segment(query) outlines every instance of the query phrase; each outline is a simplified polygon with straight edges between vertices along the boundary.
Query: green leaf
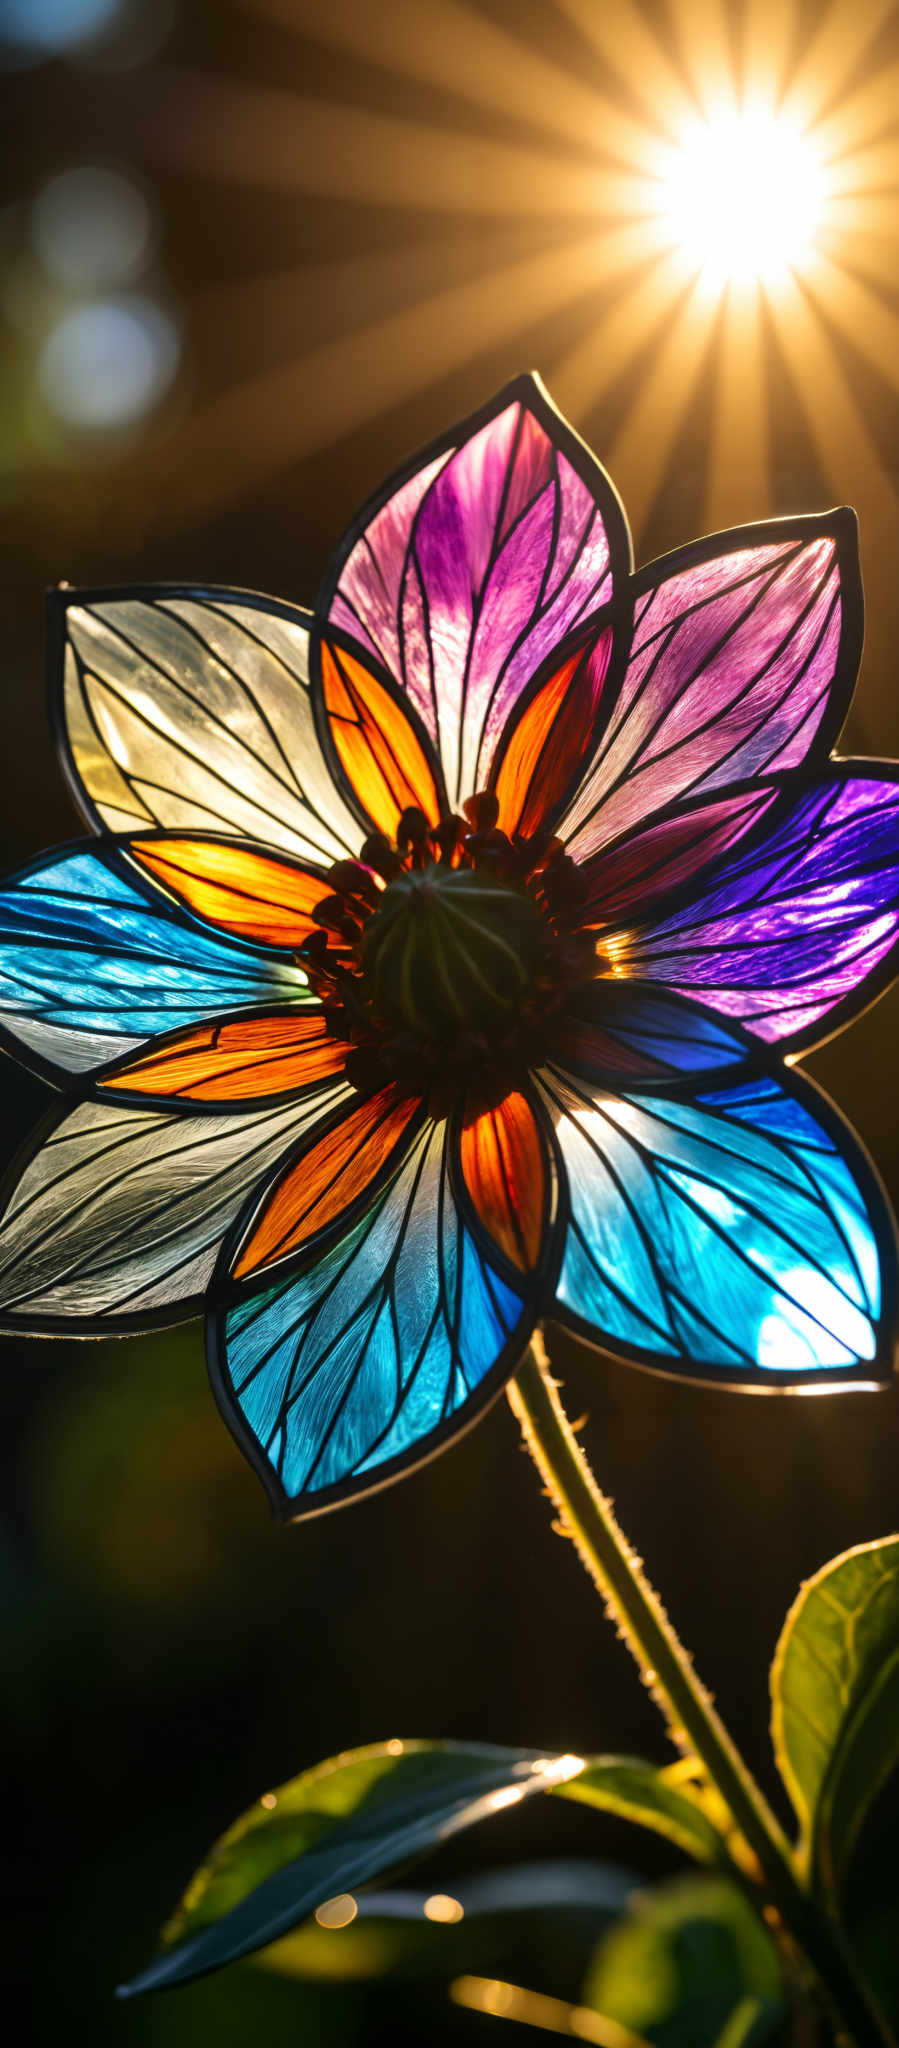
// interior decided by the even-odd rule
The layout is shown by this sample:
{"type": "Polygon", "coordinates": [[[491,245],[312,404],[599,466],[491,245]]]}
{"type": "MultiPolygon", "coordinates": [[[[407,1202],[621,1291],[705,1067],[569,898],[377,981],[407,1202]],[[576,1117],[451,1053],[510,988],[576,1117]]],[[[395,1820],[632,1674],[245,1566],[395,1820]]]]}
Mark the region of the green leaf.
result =
{"type": "Polygon", "coordinates": [[[807,1881],[835,1907],[853,1843],[870,1804],[899,1757],[899,1536],[855,1547],[829,1563],[804,1585],[786,1620],[771,1669],[772,1733],[777,1761],[800,1821],[799,1862],[807,1881]]]}
{"type": "Polygon", "coordinates": [[[581,1998],[584,2004],[648,2040],[654,2048],[697,2048],[698,2043],[714,2044],[714,2048],[745,2048],[766,2038],[782,2012],[784,2000],[779,1960],[771,1937],[738,1887],[721,1876],[689,1875],[638,1897],[628,1917],[617,1923],[601,1941],[592,1961],[581,1998]]]}
{"type": "Polygon", "coordinates": [[[683,1783],[674,1783],[665,1771],[639,1758],[612,1755],[589,1758],[584,1771],[556,1789],[559,1794],[629,1819],[662,1835],[700,1863],[720,1867],[730,1866],[724,1838],[705,1810],[701,1794],[683,1783]]]}
{"type": "Polygon", "coordinates": [[[447,1838],[532,1794],[550,1790],[583,1767],[581,1758],[541,1756],[536,1752],[452,1743],[393,1741],[351,1751],[325,1761],[260,1800],[229,1829],[194,1876],[177,1912],[163,1933],[163,1952],[119,1994],[128,1995],[186,1981],[272,1942],[328,1900],[358,1886],[390,1867],[422,1854],[447,1838]]]}

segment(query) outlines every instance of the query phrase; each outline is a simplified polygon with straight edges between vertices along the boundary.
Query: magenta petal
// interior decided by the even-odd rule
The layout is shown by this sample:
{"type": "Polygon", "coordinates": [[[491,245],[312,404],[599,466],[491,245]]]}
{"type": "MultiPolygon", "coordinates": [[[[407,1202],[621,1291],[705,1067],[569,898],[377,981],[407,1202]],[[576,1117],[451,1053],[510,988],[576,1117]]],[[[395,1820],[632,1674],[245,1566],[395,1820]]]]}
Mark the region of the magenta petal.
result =
{"type": "Polygon", "coordinates": [[[836,1029],[879,992],[895,970],[892,954],[899,931],[899,772],[891,763],[835,762],[827,774],[786,789],[771,824],[743,855],[720,867],[702,894],[682,908],[627,935],[620,960],[625,972],[700,999],[786,1051],[799,1049],[836,1029]]]}
{"type": "Polygon", "coordinates": [[[584,862],[580,871],[588,890],[584,908],[585,922],[602,926],[645,914],[647,910],[700,874],[711,862],[716,861],[757,824],[778,793],[775,785],[763,785],[739,789],[699,803],[682,804],[584,862]]]}
{"type": "Polygon", "coordinates": [[[624,576],[629,566],[629,545],[621,507],[605,474],[554,409],[536,378],[520,378],[487,408],[428,451],[359,516],[323,594],[319,612],[374,652],[406,689],[440,753],[449,800],[454,807],[486,783],[504,725],[536,670],[573,626],[610,599],[614,573],[624,576]]]}
{"type": "Polygon", "coordinates": [[[732,784],[824,757],[842,725],[855,677],[861,640],[861,596],[855,515],[840,511],[817,518],[782,521],[711,538],[653,565],[634,579],[635,602],[633,640],[628,666],[588,776],[559,829],[575,859],[585,859],[677,800],[702,797],[732,784]]]}

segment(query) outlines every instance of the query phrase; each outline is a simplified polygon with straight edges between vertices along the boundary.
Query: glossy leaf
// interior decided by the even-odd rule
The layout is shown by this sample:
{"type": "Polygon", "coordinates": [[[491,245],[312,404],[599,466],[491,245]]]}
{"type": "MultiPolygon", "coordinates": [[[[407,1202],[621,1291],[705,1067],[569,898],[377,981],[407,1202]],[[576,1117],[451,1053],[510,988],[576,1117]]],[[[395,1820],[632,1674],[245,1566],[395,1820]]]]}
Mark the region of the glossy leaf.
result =
{"type": "Polygon", "coordinates": [[[754,1907],[736,1886],[722,1877],[690,1875],[638,1896],[629,1915],[602,1937],[581,1994],[586,2005],[644,2037],[657,2048],[747,2048],[768,2038],[783,2011],[784,1999],[780,1965],[774,1942],[754,1907]]]}
{"type": "Polygon", "coordinates": [[[641,1759],[612,1755],[587,1758],[585,1770],[559,1790],[560,1795],[617,1815],[664,1836],[696,1861],[709,1865],[726,1865],[729,1861],[724,1838],[688,1785],[674,1782],[666,1771],[641,1759]]]}
{"type": "Polygon", "coordinates": [[[772,1730],[777,1759],[800,1823],[800,1858],[807,1877],[835,1906],[856,1836],[872,1800],[899,1759],[899,1535],[856,1547],[828,1563],[803,1587],[785,1623],[772,1668],[772,1730]]]}
{"type": "Polygon", "coordinates": [[[535,1793],[548,1791],[582,1768],[578,1757],[549,1758],[534,1752],[462,1744],[392,1741],[345,1753],[319,1765],[265,1796],[224,1835],[195,1875],[164,1936],[165,1951],[124,1990],[131,1994],[185,1981],[275,1941],[328,1899],[366,1883],[379,1873],[426,1852],[461,1831],[535,1793]]]}
{"type": "Polygon", "coordinates": [[[334,861],[358,850],[359,831],[325,763],[313,718],[308,677],[309,616],[293,607],[242,592],[163,585],[132,593],[61,590],[51,594],[52,661],[66,729],[72,780],[90,823],[132,832],[153,823],[177,830],[237,833],[315,861],[334,861]]]}

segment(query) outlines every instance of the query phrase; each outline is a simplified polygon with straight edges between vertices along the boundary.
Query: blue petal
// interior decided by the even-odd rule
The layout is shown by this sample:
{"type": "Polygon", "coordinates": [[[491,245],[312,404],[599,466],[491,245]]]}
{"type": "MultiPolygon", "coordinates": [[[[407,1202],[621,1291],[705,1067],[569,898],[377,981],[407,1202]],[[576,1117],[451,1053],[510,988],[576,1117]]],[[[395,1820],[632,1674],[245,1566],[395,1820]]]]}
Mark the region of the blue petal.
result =
{"type": "Polygon", "coordinates": [[[616,1088],[655,1085],[687,1077],[712,1082],[756,1063],[756,1047],[741,1026],[726,1024],[702,1006],[675,993],[633,980],[597,979],[580,990],[566,1009],[564,1059],[566,1067],[591,1082],[604,1082],[616,1088]]]}
{"type": "Polygon", "coordinates": [[[895,1338],[896,1240],[885,1202],[860,1147],[823,1097],[799,1076],[767,1074],[711,1094],[683,1085],[665,1097],[626,1092],[613,1097],[556,1070],[546,1070],[541,1080],[567,1177],[569,1217],[558,1288],[561,1318],[607,1347],[671,1371],[716,1376],[730,1384],[785,1384],[824,1374],[841,1381],[872,1381],[890,1372],[895,1338]]]}
{"type": "Polygon", "coordinates": [[[293,1515],[328,1504],[336,1496],[365,1491],[420,1460],[471,1421],[515,1367],[534,1325],[533,1305],[494,1268],[467,1229],[453,1198],[446,1157],[446,1126],[429,1124],[418,1134],[396,1175],[355,1225],[300,1272],[242,1300],[210,1320],[213,1381],[226,1417],[250,1452],[280,1510],[293,1515]]]}
{"type": "Polygon", "coordinates": [[[54,855],[9,881],[0,892],[0,1021],[17,1040],[50,1063],[79,1073],[109,1060],[157,1033],[244,1006],[309,1000],[305,978],[298,967],[206,929],[165,900],[136,884],[113,849],[90,847],[54,855]]]}

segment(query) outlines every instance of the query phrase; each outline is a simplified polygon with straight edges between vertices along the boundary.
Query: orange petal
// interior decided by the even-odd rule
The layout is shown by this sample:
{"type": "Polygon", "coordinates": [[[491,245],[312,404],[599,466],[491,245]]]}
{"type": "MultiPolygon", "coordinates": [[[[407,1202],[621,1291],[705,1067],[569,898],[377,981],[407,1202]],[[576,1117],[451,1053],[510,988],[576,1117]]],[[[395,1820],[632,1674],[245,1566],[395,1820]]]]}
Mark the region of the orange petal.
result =
{"type": "Polygon", "coordinates": [[[460,1142],[460,1161],[465,1184],[480,1219],[511,1262],[524,1271],[533,1270],[539,1258],[543,1231],[546,1178],[543,1146],[530,1105],[522,1094],[510,1093],[497,1108],[492,1108],[463,1124],[460,1142]]]}
{"type": "Polygon", "coordinates": [[[526,707],[512,731],[500,765],[494,789],[500,806],[499,826],[502,831],[530,836],[552,819],[592,752],[594,721],[611,655],[613,635],[609,627],[574,649],[549,676],[526,707]]]}
{"type": "Polygon", "coordinates": [[[341,1071],[349,1047],[329,1034],[322,1011],[317,1008],[294,1016],[275,1015],[205,1024],[187,1028],[100,1082],[104,1089],[198,1101],[233,1101],[289,1093],[341,1071]]]}
{"type": "Polygon", "coordinates": [[[442,811],[434,778],[424,750],[401,705],[358,657],[323,641],[321,648],[324,700],[339,758],[356,794],[376,828],[393,838],[402,810],[417,805],[435,825],[442,811]]]}
{"type": "Polygon", "coordinates": [[[154,878],[202,917],[239,937],[295,949],[315,927],[311,912],[329,893],[328,879],[237,843],[167,836],[159,839],[130,841],[129,851],[154,878]]]}
{"type": "Polygon", "coordinates": [[[359,1104],[287,1169],[268,1197],[234,1268],[235,1277],[242,1277],[299,1248],[343,1212],[371,1184],[420,1106],[417,1098],[398,1098],[392,1086],[359,1104]]]}

